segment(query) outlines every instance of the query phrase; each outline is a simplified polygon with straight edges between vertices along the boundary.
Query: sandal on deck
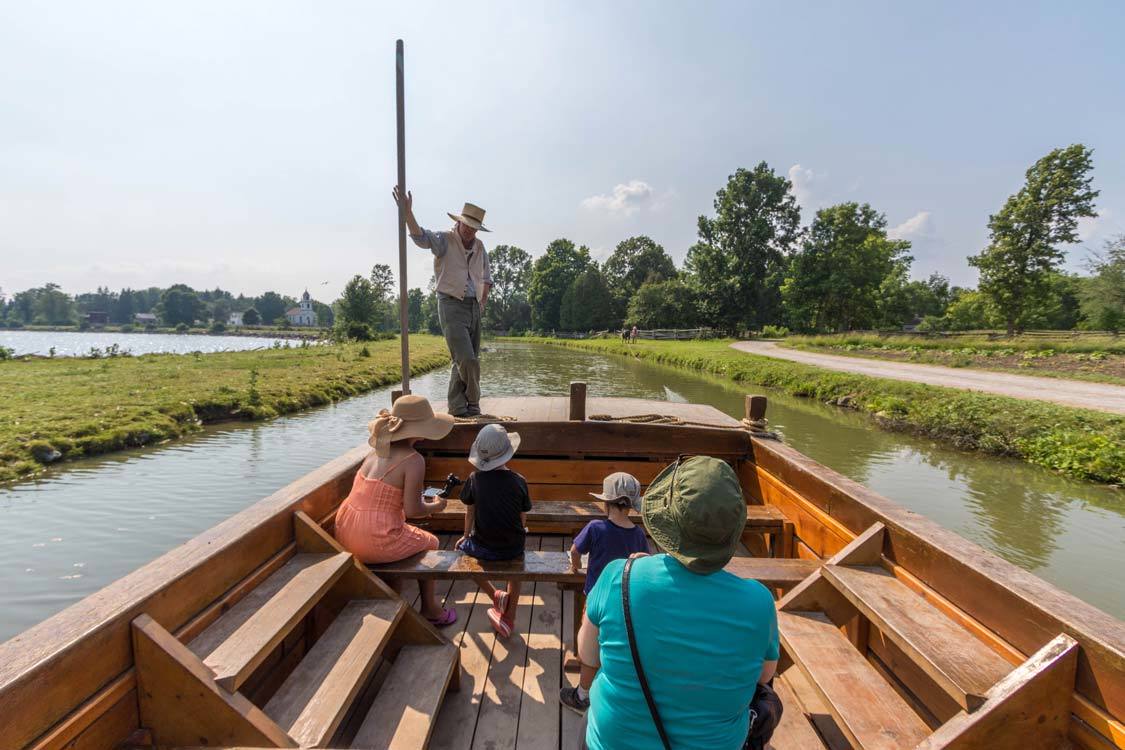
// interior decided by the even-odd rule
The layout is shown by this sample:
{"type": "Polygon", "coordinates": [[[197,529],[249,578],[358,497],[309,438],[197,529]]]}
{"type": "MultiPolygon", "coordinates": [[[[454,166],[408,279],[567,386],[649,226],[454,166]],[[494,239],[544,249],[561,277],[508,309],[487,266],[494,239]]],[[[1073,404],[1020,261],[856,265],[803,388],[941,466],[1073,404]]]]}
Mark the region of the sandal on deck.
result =
{"type": "Polygon", "coordinates": [[[446,608],[442,610],[442,615],[437,618],[426,618],[433,625],[437,627],[445,627],[451,625],[457,621],[457,614],[455,610],[451,608],[446,608]]]}
{"type": "Polygon", "coordinates": [[[509,600],[509,596],[507,591],[502,589],[498,589],[494,591],[493,600],[495,608],[502,613],[506,613],[509,600]]]}
{"type": "Polygon", "coordinates": [[[487,613],[487,617],[493,628],[500,637],[507,638],[511,635],[514,625],[512,621],[505,618],[501,612],[495,608],[490,608],[487,613]]]}

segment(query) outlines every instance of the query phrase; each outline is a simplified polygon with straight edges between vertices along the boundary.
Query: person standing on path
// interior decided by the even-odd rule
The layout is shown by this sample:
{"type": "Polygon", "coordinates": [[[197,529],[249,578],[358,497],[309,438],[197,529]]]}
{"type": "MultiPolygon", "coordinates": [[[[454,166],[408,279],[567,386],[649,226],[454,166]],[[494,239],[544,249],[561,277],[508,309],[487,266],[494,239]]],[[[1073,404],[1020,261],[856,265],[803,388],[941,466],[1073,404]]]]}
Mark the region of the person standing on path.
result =
{"type": "Polygon", "coordinates": [[[447,410],[456,417],[480,416],[480,350],[481,318],[492,283],[488,257],[482,242],[475,237],[478,231],[490,231],[482,225],[485,211],[474,204],[465,203],[461,214],[447,214],[456,223],[451,230],[436,232],[424,229],[418,224],[412,209],[412,193],[401,196],[396,186],[392,191],[395,202],[403,207],[410,237],[418,247],[430,250],[433,254],[440,325],[453,361],[447,396],[447,410]]]}

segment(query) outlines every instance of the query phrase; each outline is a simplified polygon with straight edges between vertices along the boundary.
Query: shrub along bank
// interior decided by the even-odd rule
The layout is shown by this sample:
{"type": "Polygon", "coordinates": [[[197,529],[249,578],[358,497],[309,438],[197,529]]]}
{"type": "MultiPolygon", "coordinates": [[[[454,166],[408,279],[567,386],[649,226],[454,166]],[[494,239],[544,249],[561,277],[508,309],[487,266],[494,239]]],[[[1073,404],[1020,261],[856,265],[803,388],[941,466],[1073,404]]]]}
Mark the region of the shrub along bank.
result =
{"type": "MultiPolygon", "coordinates": [[[[259,420],[328,403],[396,382],[400,379],[400,352],[397,340],[376,342],[188,355],[162,354],[100,358],[21,358],[0,362],[0,482],[35,473],[46,463],[151,444],[198,430],[202,424],[227,420],[259,420]]],[[[411,372],[420,374],[449,362],[443,338],[416,334],[411,337],[411,372]]]]}
{"type": "Polygon", "coordinates": [[[1016,457],[1076,478],[1125,485],[1125,417],[1051,404],[825,370],[811,366],[754,355],[730,349],[728,340],[687,342],[641,341],[631,345],[615,340],[565,340],[540,338],[531,340],[563,347],[635,357],[728,378],[737,382],[775,388],[795,396],[806,397],[872,414],[881,427],[920,434],[969,450],[1016,457]]]}

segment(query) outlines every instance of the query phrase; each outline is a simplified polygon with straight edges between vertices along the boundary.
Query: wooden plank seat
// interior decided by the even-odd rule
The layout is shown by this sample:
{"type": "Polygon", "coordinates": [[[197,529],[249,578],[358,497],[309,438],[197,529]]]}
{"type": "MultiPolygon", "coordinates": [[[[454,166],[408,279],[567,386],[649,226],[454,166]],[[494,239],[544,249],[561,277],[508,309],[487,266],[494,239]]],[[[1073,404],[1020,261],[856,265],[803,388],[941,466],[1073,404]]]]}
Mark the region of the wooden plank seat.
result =
{"type": "Polygon", "coordinates": [[[859,652],[826,615],[820,612],[778,611],[779,633],[783,649],[805,674],[830,711],[837,724],[856,750],[902,750],[915,747],[930,735],[930,729],[908,704],[859,652]]]}
{"type": "Polygon", "coordinates": [[[338,728],[375,667],[407,606],[400,600],[357,600],[349,602],[295,668],[264,708],[264,712],[303,747],[324,747],[338,728]]]}
{"type": "MultiPolygon", "coordinates": [[[[585,582],[585,570],[572,570],[569,553],[556,551],[528,551],[520,558],[507,561],[482,561],[454,550],[436,550],[418,554],[399,562],[366,566],[375,574],[386,578],[439,579],[458,580],[476,578],[530,582],[551,582],[571,586],[579,586],[585,582]]],[[[741,578],[758,580],[769,588],[789,589],[818,569],[819,563],[807,560],[745,557],[734,557],[725,568],[741,578]]]]}
{"type": "Polygon", "coordinates": [[[231,693],[237,690],[270,653],[320,600],[324,593],[353,566],[350,553],[340,552],[335,554],[298,554],[258,588],[265,587],[264,595],[251,602],[242,602],[217,621],[192,643],[192,649],[214,673],[216,682],[231,693]]]}
{"type": "Polygon", "coordinates": [[[965,710],[972,711],[982,704],[989,689],[1013,669],[1013,665],[882,568],[873,566],[826,565],[821,572],[861,613],[916,664],[945,692],[965,710]]]}
{"type": "MultiPolygon", "coordinates": [[[[592,499],[588,501],[550,501],[534,503],[531,511],[526,515],[530,533],[578,533],[589,521],[606,518],[603,504],[592,499]]],[[[787,519],[781,511],[774,506],[762,505],[747,505],[747,532],[775,534],[780,534],[787,519]]],[[[449,529],[460,530],[459,524],[463,522],[465,507],[461,500],[451,499],[443,512],[432,514],[429,519],[436,522],[452,522],[449,529]]],[[[640,514],[634,511],[629,514],[636,521],[640,521],[640,514]]]]}

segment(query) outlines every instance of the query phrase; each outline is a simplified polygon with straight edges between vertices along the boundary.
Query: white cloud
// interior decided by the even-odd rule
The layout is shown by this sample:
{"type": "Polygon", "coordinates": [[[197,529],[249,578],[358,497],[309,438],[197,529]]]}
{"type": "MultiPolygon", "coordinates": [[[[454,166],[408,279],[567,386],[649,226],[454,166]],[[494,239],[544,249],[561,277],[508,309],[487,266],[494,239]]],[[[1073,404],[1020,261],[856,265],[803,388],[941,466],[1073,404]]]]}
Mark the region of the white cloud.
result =
{"type": "Polygon", "coordinates": [[[638,179],[634,179],[625,184],[619,184],[615,186],[610,194],[595,195],[584,199],[581,203],[582,207],[589,210],[604,211],[613,215],[626,216],[632,216],[646,206],[651,207],[655,199],[655,190],[647,183],[638,179]]]}
{"type": "Polygon", "coordinates": [[[1097,217],[1082,217],[1078,219],[1077,233],[1080,242],[1087,242],[1100,239],[1109,232],[1110,226],[1113,222],[1113,211],[1106,209],[1100,209],[1097,217]]]}
{"type": "Polygon", "coordinates": [[[825,173],[817,173],[811,169],[803,167],[799,164],[793,164],[788,171],[788,178],[793,186],[793,192],[799,204],[803,207],[811,201],[815,191],[814,186],[824,181],[825,173]]]}
{"type": "Polygon", "coordinates": [[[935,233],[935,227],[930,211],[920,211],[900,224],[889,229],[887,233],[890,238],[910,240],[914,241],[933,237],[935,233]]]}

